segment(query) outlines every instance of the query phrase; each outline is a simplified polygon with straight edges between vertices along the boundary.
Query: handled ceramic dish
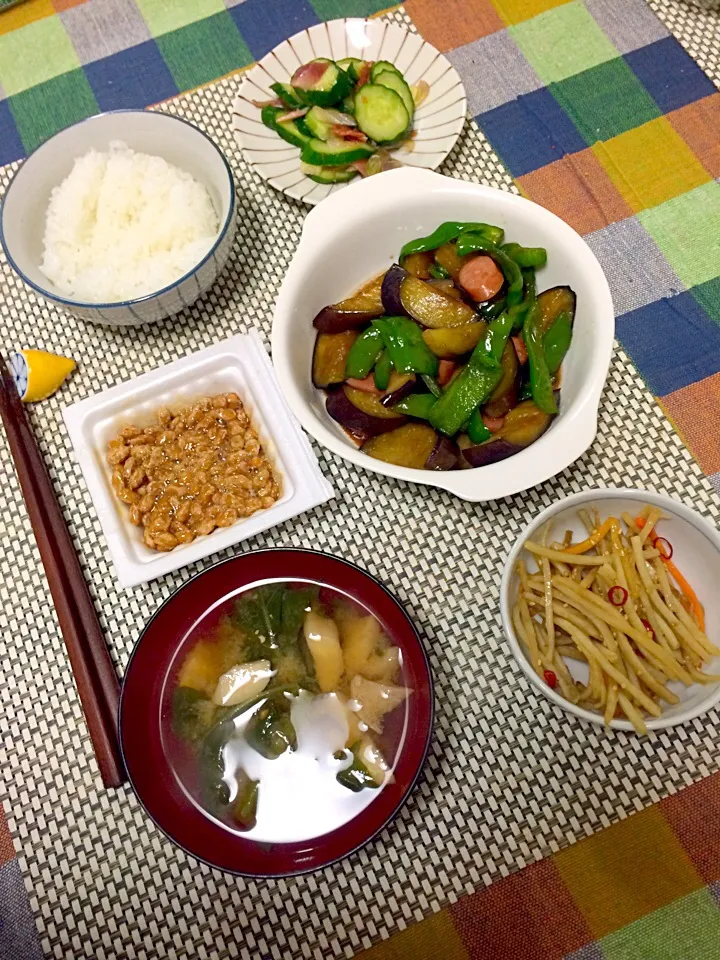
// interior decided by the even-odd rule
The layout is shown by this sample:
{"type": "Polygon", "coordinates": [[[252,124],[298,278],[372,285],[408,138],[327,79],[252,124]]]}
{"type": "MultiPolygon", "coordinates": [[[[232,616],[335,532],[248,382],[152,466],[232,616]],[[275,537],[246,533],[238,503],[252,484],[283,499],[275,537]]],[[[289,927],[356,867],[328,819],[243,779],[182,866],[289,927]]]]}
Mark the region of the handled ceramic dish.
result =
{"type": "Polygon", "coordinates": [[[371,177],[329,198],[306,217],[300,243],[281,288],[274,315],[272,339],[273,360],[284,396],[304,428],[322,444],[341,457],[380,474],[444,488],[469,501],[485,501],[512,495],[547,480],[579,458],[595,438],[600,395],[608,372],[614,337],[614,314],[609,288],[601,267],[587,244],[569,225],[544,208],[510,193],[416,169],[399,169],[371,177]],[[311,362],[316,333],[311,321],[322,306],[342,299],[396,261],[401,246],[412,238],[431,233],[442,221],[488,221],[504,228],[508,239],[548,249],[548,263],[538,274],[538,289],[568,283],[578,296],[572,344],[563,365],[560,412],[548,431],[530,446],[506,460],[478,468],[437,472],[403,467],[376,460],[361,451],[325,411],[325,395],[311,384],[311,362]]]}

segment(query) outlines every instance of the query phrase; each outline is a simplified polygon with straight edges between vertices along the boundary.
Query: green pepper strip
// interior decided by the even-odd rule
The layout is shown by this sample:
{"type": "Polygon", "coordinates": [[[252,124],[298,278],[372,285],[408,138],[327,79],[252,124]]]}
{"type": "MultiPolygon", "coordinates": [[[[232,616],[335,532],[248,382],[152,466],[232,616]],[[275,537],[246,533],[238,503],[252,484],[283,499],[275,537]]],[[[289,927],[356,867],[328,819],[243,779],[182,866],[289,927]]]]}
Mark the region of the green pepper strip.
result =
{"type": "Polygon", "coordinates": [[[492,321],[488,327],[484,340],[481,340],[478,347],[482,346],[486,357],[499,366],[505,346],[512,330],[513,318],[511,312],[507,311],[499,317],[492,321]]]}
{"type": "Polygon", "coordinates": [[[439,398],[442,394],[442,390],[434,378],[426,374],[422,374],[421,377],[426,387],[435,398],[439,398]]]}
{"type": "Polygon", "coordinates": [[[490,241],[497,245],[501,244],[504,236],[504,230],[500,227],[488,224],[468,224],[463,233],[467,231],[472,232],[476,231],[477,233],[486,235],[490,241]]]}
{"type": "Polygon", "coordinates": [[[479,444],[485,442],[491,438],[493,434],[484,423],[479,406],[473,412],[467,426],[467,433],[471,441],[475,444],[479,444]]]}
{"type": "Polygon", "coordinates": [[[431,411],[429,419],[431,425],[441,432],[451,436],[457,433],[466,422],[476,408],[486,400],[499,381],[502,375],[500,360],[504,348],[512,328],[512,318],[507,311],[490,323],[486,336],[477,345],[464,369],[449,385],[431,411]]]}
{"type": "Polygon", "coordinates": [[[567,312],[563,310],[557,317],[551,326],[543,336],[543,347],[548,370],[551,376],[557,372],[570,346],[572,335],[572,323],[567,312]]]}
{"type": "Polygon", "coordinates": [[[393,412],[404,414],[413,417],[426,420],[429,419],[430,413],[436,404],[438,399],[430,393],[423,394],[412,394],[400,401],[392,407],[393,412]]]}
{"type": "Polygon", "coordinates": [[[461,256],[476,252],[485,253],[493,258],[502,271],[508,285],[506,293],[508,307],[518,304],[522,301],[523,287],[523,274],[518,264],[505,253],[494,243],[481,233],[463,232],[458,239],[457,246],[457,253],[461,256]]]}
{"type": "Polygon", "coordinates": [[[429,416],[430,423],[437,430],[449,436],[455,435],[466,421],[474,409],[488,397],[503,375],[499,366],[494,370],[481,364],[475,365],[470,361],[436,403],[429,416]]]}
{"type": "Polygon", "coordinates": [[[439,264],[433,263],[429,269],[429,273],[432,278],[437,279],[448,279],[450,276],[449,272],[443,267],[439,264]]]}
{"type": "Polygon", "coordinates": [[[396,369],[400,373],[415,373],[433,376],[437,374],[439,363],[438,359],[429,348],[423,339],[420,327],[408,317],[387,317],[373,321],[372,328],[378,331],[396,369]]]}
{"type": "Polygon", "coordinates": [[[416,239],[405,244],[400,251],[400,263],[403,258],[416,253],[430,252],[455,239],[468,230],[485,235],[491,242],[500,243],[505,232],[499,227],[484,223],[464,222],[444,222],[433,233],[428,236],[416,239]]]}
{"type": "Polygon", "coordinates": [[[357,339],[353,344],[347,356],[345,375],[347,379],[365,379],[379,359],[383,349],[383,342],[379,331],[370,326],[357,339]]]}
{"type": "Polygon", "coordinates": [[[485,320],[491,320],[497,317],[507,309],[507,303],[504,297],[494,303],[491,302],[479,305],[477,309],[478,314],[485,320]]]}
{"type": "Polygon", "coordinates": [[[385,391],[388,387],[393,365],[391,358],[386,348],[382,352],[375,366],[374,375],[374,379],[375,385],[378,390],[385,391]]]}
{"type": "MultiPolygon", "coordinates": [[[[486,353],[495,361],[502,361],[503,354],[509,335],[515,329],[514,312],[520,307],[513,307],[497,321],[490,325],[486,334],[484,345],[486,353]]],[[[489,439],[492,435],[484,423],[479,405],[473,412],[468,422],[466,431],[474,443],[481,443],[489,439]]],[[[484,397],[481,403],[488,398],[484,397]]]]}
{"type": "Polygon", "coordinates": [[[535,272],[533,268],[522,270],[524,285],[523,299],[520,304],[513,306],[509,311],[513,317],[513,332],[519,331],[523,326],[527,315],[534,305],[536,298],[536,285],[535,272]]]}
{"type": "Polygon", "coordinates": [[[501,250],[517,263],[517,265],[524,269],[529,268],[539,268],[545,265],[547,261],[547,253],[545,248],[539,247],[524,247],[516,243],[509,243],[502,245],[501,250]]]}
{"type": "Polygon", "coordinates": [[[551,377],[549,372],[540,331],[541,312],[536,300],[535,305],[526,317],[523,327],[523,338],[527,349],[530,377],[530,383],[533,401],[540,410],[547,414],[556,414],[558,410],[554,397],[551,377]]]}

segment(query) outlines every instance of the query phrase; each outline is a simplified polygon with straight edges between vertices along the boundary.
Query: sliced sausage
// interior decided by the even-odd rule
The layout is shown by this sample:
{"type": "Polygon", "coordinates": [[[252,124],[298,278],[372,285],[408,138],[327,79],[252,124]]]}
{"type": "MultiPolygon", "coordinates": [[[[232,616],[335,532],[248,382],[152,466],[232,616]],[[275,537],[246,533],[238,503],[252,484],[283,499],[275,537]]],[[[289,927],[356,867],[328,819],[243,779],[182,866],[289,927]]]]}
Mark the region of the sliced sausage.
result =
{"type": "Polygon", "coordinates": [[[464,264],[459,273],[457,282],[465,289],[476,302],[484,302],[495,296],[503,286],[504,276],[492,258],[485,255],[478,255],[464,264]]]}
{"type": "Polygon", "coordinates": [[[490,416],[486,413],[482,413],[482,418],[485,425],[491,433],[497,433],[502,427],[506,417],[494,417],[490,416]]]}
{"type": "Polygon", "coordinates": [[[370,373],[367,377],[361,380],[360,379],[350,378],[345,381],[347,385],[362,392],[380,396],[382,392],[375,385],[374,373],[370,373]]]}
{"type": "Polygon", "coordinates": [[[437,382],[439,386],[445,386],[452,378],[457,366],[453,360],[445,359],[441,359],[439,363],[437,382]]]}
{"type": "Polygon", "coordinates": [[[520,335],[511,337],[512,341],[518,361],[521,365],[527,362],[528,357],[527,350],[524,340],[520,335]]]}

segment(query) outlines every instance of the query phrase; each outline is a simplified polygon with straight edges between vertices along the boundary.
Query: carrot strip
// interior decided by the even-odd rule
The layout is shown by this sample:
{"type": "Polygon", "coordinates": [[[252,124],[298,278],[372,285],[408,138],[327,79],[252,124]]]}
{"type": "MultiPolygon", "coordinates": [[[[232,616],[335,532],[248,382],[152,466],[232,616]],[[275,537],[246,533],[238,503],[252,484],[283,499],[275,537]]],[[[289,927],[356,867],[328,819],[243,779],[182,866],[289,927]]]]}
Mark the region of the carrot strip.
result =
{"type": "MultiPolygon", "coordinates": [[[[673,578],[681,592],[685,595],[691,606],[696,621],[701,631],[705,633],[705,620],[704,609],[692,587],[680,572],[675,564],[669,559],[662,555],[660,550],[660,558],[665,565],[668,572],[673,578]]],[[[644,517],[636,517],[634,522],[641,531],[647,523],[644,517]]],[[[658,537],[651,535],[651,539],[654,545],[658,537]]]]}
{"type": "Polygon", "coordinates": [[[564,552],[578,555],[586,552],[597,545],[607,534],[613,526],[617,524],[617,520],[613,517],[609,517],[585,540],[579,543],[564,549],[564,552]]]}

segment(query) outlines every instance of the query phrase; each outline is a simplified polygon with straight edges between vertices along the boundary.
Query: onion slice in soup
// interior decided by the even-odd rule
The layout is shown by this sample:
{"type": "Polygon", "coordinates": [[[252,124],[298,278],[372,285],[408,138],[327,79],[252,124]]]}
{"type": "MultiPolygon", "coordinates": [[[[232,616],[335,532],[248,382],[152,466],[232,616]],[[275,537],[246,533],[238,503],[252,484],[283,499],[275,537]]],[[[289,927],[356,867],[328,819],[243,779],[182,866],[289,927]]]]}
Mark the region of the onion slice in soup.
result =
{"type": "Polygon", "coordinates": [[[260,694],[267,686],[274,673],[269,660],[262,659],[257,661],[240,664],[233,667],[219,677],[213,696],[213,703],[224,706],[233,706],[260,694]]]}

